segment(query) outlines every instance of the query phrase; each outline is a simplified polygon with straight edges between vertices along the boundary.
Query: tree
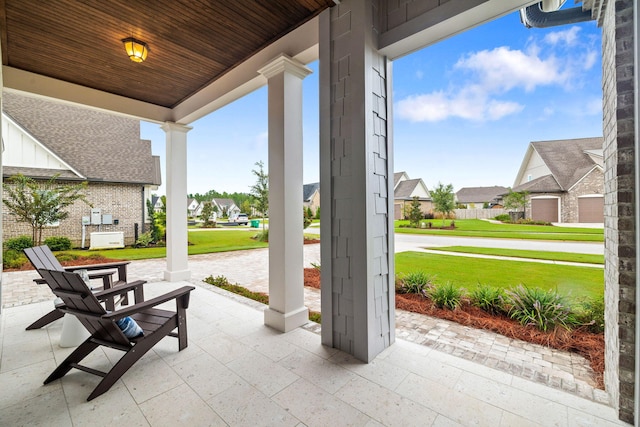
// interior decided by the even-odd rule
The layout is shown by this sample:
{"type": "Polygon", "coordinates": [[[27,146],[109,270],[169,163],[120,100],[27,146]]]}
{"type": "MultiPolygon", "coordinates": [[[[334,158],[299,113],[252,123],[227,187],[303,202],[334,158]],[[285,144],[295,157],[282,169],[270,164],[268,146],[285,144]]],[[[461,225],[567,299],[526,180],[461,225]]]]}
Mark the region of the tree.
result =
{"type": "Polygon", "coordinates": [[[311,211],[310,209],[305,209],[303,206],[303,229],[306,229],[312,222],[312,215],[310,215],[311,211]]]}
{"type": "Polygon", "coordinates": [[[509,191],[503,198],[503,204],[505,209],[523,213],[522,217],[525,218],[525,210],[527,202],[527,197],[529,193],[526,191],[513,192],[510,188],[509,191]]]}
{"type": "Polygon", "coordinates": [[[443,227],[444,225],[446,216],[453,211],[455,204],[453,189],[453,185],[451,184],[445,185],[439,182],[437,187],[433,190],[429,192],[434,206],[434,210],[441,213],[443,217],[443,227]]]}
{"type": "Polygon", "coordinates": [[[203,208],[200,215],[200,219],[204,222],[203,227],[208,228],[212,226],[215,227],[217,222],[211,220],[214,214],[217,209],[218,208],[212,204],[214,203],[208,202],[204,202],[203,208]]]}
{"type": "Polygon", "coordinates": [[[418,197],[414,196],[411,203],[406,210],[405,214],[410,223],[411,227],[419,227],[419,223],[422,218],[421,204],[418,197]]]}
{"type": "Polygon", "coordinates": [[[85,192],[88,185],[86,181],[79,184],[56,184],[57,174],[43,184],[23,175],[19,174],[9,178],[8,182],[2,184],[6,195],[3,200],[4,204],[17,221],[29,223],[32,229],[32,240],[36,245],[41,245],[43,228],[48,225],[65,219],[70,215],[66,209],[79,200],[92,207],[91,203],[87,201],[85,192]]]}
{"type": "Polygon", "coordinates": [[[321,211],[320,210],[320,206],[318,206],[316,210],[315,216],[316,217],[314,218],[319,220],[320,218],[321,211]]]}
{"type": "Polygon", "coordinates": [[[257,178],[256,183],[251,188],[251,194],[254,198],[254,206],[257,212],[261,214],[263,219],[262,224],[264,233],[265,223],[264,219],[268,211],[268,207],[269,203],[268,199],[269,195],[268,182],[268,174],[264,170],[264,165],[262,161],[260,161],[254,164],[260,169],[256,170],[252,170],[252,172],[257,178]]]}

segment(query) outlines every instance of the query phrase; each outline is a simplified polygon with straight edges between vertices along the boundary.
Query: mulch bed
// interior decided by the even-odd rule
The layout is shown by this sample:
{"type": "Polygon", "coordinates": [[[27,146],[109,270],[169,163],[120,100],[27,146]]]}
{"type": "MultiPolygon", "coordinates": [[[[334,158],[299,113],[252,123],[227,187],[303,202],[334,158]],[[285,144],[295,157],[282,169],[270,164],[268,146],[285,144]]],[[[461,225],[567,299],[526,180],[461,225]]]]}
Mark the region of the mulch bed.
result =
{"type": "MultiPolygon", "coordinates": [[[[81,257],[74,260],[62,261],[61,264],[66,267],[67,266],[71,266],[90,265],[106,263],[124,261],[120,259],[114,259],[108,258],[101,256],[91,256],[89,257],[81,257]]],[[[9,272],[14,271],[26,271],[34,269],[31,263],[27,262],[18,268],[6,268],[3,270],[9,272]]]]}
{"type": "MultiPolygon", "coordinates": [[[[429,316],[444,319],[475,328],[489,330],[508,337],[561,350],[580,354],[588,360],[595,374],[597,388],[604,389],[604,335],[590,332],[584,328],[579,328],[569,331],[559,328],[552,332],[543,332],[532,326],[523,326],[518,322],[503,315],[492,315],[466,302],[457,310],[442,309],[435,307],[429,299],[417,294],[396,294],[396,308],[429,316]]],[[[304,275],[304,285],[320,289],[320,270],[313,268],[305,268],[304,275]]]]}

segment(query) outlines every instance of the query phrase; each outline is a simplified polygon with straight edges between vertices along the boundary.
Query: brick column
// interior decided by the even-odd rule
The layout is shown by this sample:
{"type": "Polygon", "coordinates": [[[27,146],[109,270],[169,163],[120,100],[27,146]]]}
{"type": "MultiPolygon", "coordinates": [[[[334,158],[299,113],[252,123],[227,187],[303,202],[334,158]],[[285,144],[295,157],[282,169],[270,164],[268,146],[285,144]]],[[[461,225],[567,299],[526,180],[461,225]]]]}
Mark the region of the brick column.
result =
{"type": "Polygon", "coordinates": [[[321,201],[322,319],[322,342],[351,354],[363,361],[369,361],[395,341],[393,218],[393,170],[390,111],[390,65],[377,49],[379,0],[345,0],[320,16],[320,125],[321,201]]]}
{"type": "Polygon", "coordinates": [[[187,132],[193,128],[180,124],[167,122],[161,126],[166,133],[167,206],[166,237],[167,261],[167,269],[164,273],[164,279],[168,281],[176,281],[189,280],[191,273],[188,268],[188,240],[187,217],[187,132]]]}
{"type": "Polygon", "coordinates": [[[622,420],[633,424],[634,418],[635,346],[635,331],[636,311],[635,294],[637,285],[636,272],[636,252],[637,248],[635,224],[636,219],[635,180],[636,156],[634,145],[635,136],[634,37],[633,11],[635,2],[612,0],[606,3],[601,23],[603,30],[602,50],[603,56],[603,120],[605,179],[605,358],[605,387],[622,420]]]}

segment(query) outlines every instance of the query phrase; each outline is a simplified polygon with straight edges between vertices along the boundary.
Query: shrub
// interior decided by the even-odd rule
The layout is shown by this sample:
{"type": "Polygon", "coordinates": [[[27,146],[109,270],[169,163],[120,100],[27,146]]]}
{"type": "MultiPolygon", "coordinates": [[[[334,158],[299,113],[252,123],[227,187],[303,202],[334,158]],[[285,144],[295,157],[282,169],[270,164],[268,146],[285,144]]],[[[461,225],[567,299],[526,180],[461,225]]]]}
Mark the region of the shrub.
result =
{"type": "Polygon", "coordinates": [[[454,310],[461,305],[463,296],[465,295],[464,289],[456,286],[449,282],[431,287],[427,290],[428,295],[436,306],[440,308],[446,308],[452,310],[454,310]]]}
{"type": "Polygon", "coordinates": [[[411,272],[404,275],[400,278],[399,283],[398,291],[401,293],[413,293],[420,294],[424,295],[426,288],[433,285],[434,276],[431,275],[423,271],[414,271],[416,272],[411,272]]]}
{"type": "Polygon", "coordinates": [[[153,240],[153,236],[151,231],[149,231],[139,235],[138,239],[136,240],[135,245],[137,247],[148,247],[149,245],[153,240]]]}
{"type": "Polygon", "coordinates": [[[318,263],[311,262],[311,266],[315,269],[319,271],[321,271],[321,265],[322,264],[318,263]]]}
{"type": "Polygon", "coordinates": [[[250,291],[248,289],[236,284],[231,284],[225,276],[216,276],[218,277],[209,276],[203,280],[204,282],[228,291],[268,305],[269,299],[268,295],[263,293],[250,291]]]}
{"type": "Polygon", "coordinates": [[[70,239],[66,237],[60,236],[53,236],[45,239],[44,244],[48,246],[53,251],[60,251],[69,250],[73,247],[70,239]]]}
{"type": "Polygon", "coordinates": [[[20,268],[28,262],[26,258],[22,252],[12,249],[7,249],[9,250],[4,250],[2,255],[3,265],[4,268],[12,269],[15,268],[20,268]]]}
{"type": "Polygon", "coordinates": [[[69,261],[74,261],[80,258],[78,255],[71,254],[69,253],[58,253],[60,254],[55,254],[55,256],[58,260],[61,263],[69,261]]]}
{"type": "Polygon", "coordinates": [[[470,299],[472,304],[491,314],[497,314],[505,311],[505,296],[504,291],[500,288],[495,288],[488,285],[480,285],[471,292],[470,299]]]}
{"type": "Polygon", "coordinates": [[[254,240],[255,239],[261,242],[268,242],[269,240],[269,229],[265,229],[264,231],[260,232],[254,236],[254,240]]]}
{"type": "Polygon", "coordinates": [[[503,222],[510,222],[511,220],[509,214],[501,214],[494,217],[495,220],[503,222]]]}
{"type": "Polygon", "coordinates": [[[552,290],[547,291],[537,288],[529,288],[523,285],[519,286],[507,292],[508,301],[510,305],[509,313],[510,317],[517,320],[523,325],[532,325],[545,332],[561,326],[568,330],[577,323],[570,306],[565,297],[552,290]]]}
{"type": "Polygon", "coordinates": [[[13,250],[19,252],[27,248],[33,247],[33,240],[28,236],[19,236],[19,237],[8,239],[4,242],[4,247],[9,250],[13,250]]]}
{"type": "Polygon", "coordinates": [[[319,324],[321,324],[321,313],[313,311],[309,311],[309,320],[319,324]]]}
{"type": "Polygon", "coordinates": [[[584,298],[580,300],[574,309],[576,320],[578,324],[587,325],[590,332],[596,333],[600,333],[604,332],[604,294],[596,298],[584,298]]]}

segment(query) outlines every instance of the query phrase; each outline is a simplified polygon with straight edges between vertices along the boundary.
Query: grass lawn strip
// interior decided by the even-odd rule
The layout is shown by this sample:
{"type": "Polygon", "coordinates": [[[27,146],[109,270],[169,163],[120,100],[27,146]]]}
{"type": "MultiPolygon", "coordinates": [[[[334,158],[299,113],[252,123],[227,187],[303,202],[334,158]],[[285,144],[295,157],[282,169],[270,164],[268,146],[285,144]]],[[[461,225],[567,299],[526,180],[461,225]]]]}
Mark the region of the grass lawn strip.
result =
{"type": "MultiPolygon", "coordinates": [[[[604,233],[602,228],[578,228],[554,226],[547,226],[512,224],[497,224],[486,221],[471,219],[473,220],[455,220],[455,229],[439,229],[442,225],[442,220],[424,220],[420,222],[431,223],[434,228],[414,228],[398,227],[402,225],[408,225],[409,221],[395,221],[394,231],[398,233],[439,235],[473,237],[478,237],[545,240],[588,241],[600,242],[604,241],[604,233]]],[[[451,221],[447,220],[444,225],[449,226],[451,221]]]]}
{"type": "Polygon", "coordinates": [[[450,282],[469,291],[482,284],[500,288],[509,288],[522,284],[543,289],[555,290],[572,298],[582,296],[596,297],[604,293],[604,274],[603,270],[590,267],[581,267],[517,261],[489,259],[411,252],[403,252],[395,255],[396,273],[400,278],[402,274],[417,271],[424,271],[434,276],[434,283],[445,283],[450,282]]]}
{"type": "Polygon", "coordinates": [[[489,255],[546,260],[570,262],[594,264],[604,265],[604,255],[570,253],[549,251],[519,250],[495,248],[489,248],[466,246],[449,246],[447,247],[427,247],[424,249],[439,251],[489,255]]]}

